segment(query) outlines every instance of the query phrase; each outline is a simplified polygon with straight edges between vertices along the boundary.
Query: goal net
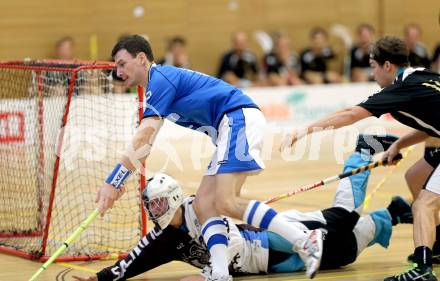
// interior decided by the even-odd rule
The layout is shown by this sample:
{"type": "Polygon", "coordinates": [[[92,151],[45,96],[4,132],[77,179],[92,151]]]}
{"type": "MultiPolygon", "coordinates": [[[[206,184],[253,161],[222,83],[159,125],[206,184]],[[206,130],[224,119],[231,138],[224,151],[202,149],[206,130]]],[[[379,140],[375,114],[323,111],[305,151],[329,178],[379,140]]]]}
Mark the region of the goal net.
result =
{"type": "MultiPolygon", "coordinates": [[[[0,62],[0,251],[16,254],[24,257],[46,260],[96,207],[95,199],[97,191],[120,158],[137,126],[142,108],[142,94],[114,94],[111,73],[114,64],[98,62],[30,61],[24,62],[0,62]]],[[[58,260],[74,260],[95,259],[128,252],[145,232],[146,223],[141,204],[140,194],[144,184],[143,177],[135,175],[126,182],[126,193],[102,219],[97,219],[65,252],[58,260]]]]}

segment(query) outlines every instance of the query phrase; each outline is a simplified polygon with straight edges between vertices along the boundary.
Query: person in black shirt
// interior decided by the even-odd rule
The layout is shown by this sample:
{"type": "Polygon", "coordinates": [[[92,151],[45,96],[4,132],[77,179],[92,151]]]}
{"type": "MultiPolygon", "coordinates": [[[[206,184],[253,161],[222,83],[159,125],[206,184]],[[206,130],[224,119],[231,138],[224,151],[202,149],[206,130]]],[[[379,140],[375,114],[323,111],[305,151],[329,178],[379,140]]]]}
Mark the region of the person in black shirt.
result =
{"type": "MultiPolygon", "coordinates": [[[[417,198],[419,194],[423,189],[426,182],[440,162],[440,138],[429,137],[431,138],[426,139],[425,142],[423,157],[416,162],[406,171],[405,175],[405,179],[408,186],[413,197],[413,201],[417,198]]],[[[440,264],[440,221],[436,219],[436,232],[435,241],[432,248],[432,253],[433,255],[432,260],[433,264],[440,264]]],[[[408,260],[411,264],[414,259],[414,255],[412,254],[408,256],[408,260]]]]}
{"type": "Polygon", "coordinates": [[[242,87],[250,86],[258,80],[258,72],[257,59],[254,53],[248,49],[247,42],[247,35],[243,32],[238,32],[233,35],[233,49],[227,52],[222,58],[218,74],[218,78],[219,78],[235,86],[242,87]]]}
{"type": "Polygon", "coordinates": [[[318,27],[311,30],[310,37],[311,46],[302,51],[300,56],[301,64],[301,76],[306,82],[311,84],[334,83],[342,81],[342,77],[339,73],[328,70],[328,62],[335,57],[332,49],[328,45],[328,33],[322,28],[318,27]]]}
{"type": "Polygon", "coordinates": [[[186,51],[186,41],[183,37],[175,36],[170,39],[167,43],[167,48],[165,56],[157,61],[157,64],[166,65],[172,65],[178,67],[189,69],[191,68],[191,64],[186,51]]]}
{"type": "MultiPolygon", "coordinates": [[[[425,141],[424,157],[418,161],[408,169],[405,175],[405,179],[414,199],[415,199],[422,189],[428,178],[432,173],[437,164],[440,160],[440,140],[437,138],[430,138],[425,141]]],[[[419,26],[415,24],[410,24],[405,27],[404,33],[405,35],[405,41],[410,51],[409,54],[409,59],[410,65],[414,67],[421,66],[429,68],[431,62],[429,59],[427,50],[420,40],[421,31],[419,26]]],[[[433,254],[433,258],[432,260],[434,264],[440,264],[440,228],[439,221],[437,221],[436,234],[436,240],[432,248],[433,254]]],[[[431,66],[432,70],[440,73],[440,60],[437,53],[437,68],[435,64],[436,58],[435,49],[431,66]]],[[[407,258],[411,262],[414,258],[413,254],[407,258]]],[[[440,52],[440,44],[437,50],[437,52],[440,52]]]]}
{"type": "Polygon", "coordinates": [[[405,42],[409,51],[409,62],[411,67],[424,67],[429,69],[431,63],[429,55],[426,48],[423,43],[420,42],[421,30],[419,26],[415,24],[409,24],[405,26],[404,33],[405,42]]]}
{"type": "Polygon", "coordinates": [[[432,59],[432,70],[437,72],[440,73],[440,43],[438,43],[438,44],[434,51],[432,59]]]}
{"type": "Polygon", "coordinates": [[[303,83],[299,76],[300,70],[300,66],[297,55],[290,50],[290,42],[289,38],[285,35],[278,34],[275,39],[275,45],[272,52],[265,55],[263,61],[263,68],[268,80],[269,85],[273,86],[294,85],[302,84],[303,83]]]}
{"type": "MultiPolygon", "coordinates": [[[[398,140],[387,150],[384,156],[390,160],[403,148],[423,141],[429,137],[440,137],[440,74],[421,68],[414,68],[408,67],[408,53],[405,43],[397,37],[383,37],[374,44],[370,54],[370,63],[375,80],[383,89],[363,102],[354,107],[339,111],[319,121],[308,126],[303,130],[294,132],[284,138],[281,147],[282,151],[291,146],[299,139],[319,128],[324,129],[334,129],[346,126],[371,116],[379,117],[383,114],[390,113],[394,118],[402,123],[415,129],[398,140]]],[[[432,281],[437,279],[432,270],[432,248],[434,243],[436,222],[435,218],[438,214],[440,209],[440,168],[439,163],[434,163],[435,167],[413,205],[414,219],[414,237],[415,247],[414,256],[415,268],[399,275],[386,278],[385,281],[416,280],[432,281]]]]}
{"type": "MultiPolygon", "coordinates": [[[[422,189],[427,179],[431,174],[437,165],[436,163],[440,162],[440,138],[430,138],[425,141],[424,157],[418,161],[407,170],[405,174],[405,179],[414,199],[415,199],[422,189]]],[[[440,220],[437,221],[436,234],[436,240],[432,249],[433,251],[433,264],[440,264],[440,220]]],[[[440,73],[440,42],[433,53],[431,68],[434,72],[440,73]]],[[[408,257],[409,262],[413,260],[413,254],[408,257]]]]}
{"type": "Polygon", "coordinates": [[[372,78],[370,74],[371,70],[369,62],[369,56],[370,48],[373,43],[375,30],[371,25],[367,24],[362,24],[358,26],[357,31],[358,42],[351,50],[350,68],[351,82],[366,82],[372,80],[372,78]]]}

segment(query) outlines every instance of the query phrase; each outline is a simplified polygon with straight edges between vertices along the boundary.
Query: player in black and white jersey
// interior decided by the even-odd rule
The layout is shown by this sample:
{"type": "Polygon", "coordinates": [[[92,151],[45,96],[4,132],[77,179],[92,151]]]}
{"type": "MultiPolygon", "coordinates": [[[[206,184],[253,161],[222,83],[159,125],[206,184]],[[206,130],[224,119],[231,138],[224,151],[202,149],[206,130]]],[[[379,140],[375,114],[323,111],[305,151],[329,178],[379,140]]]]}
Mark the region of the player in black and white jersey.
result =
{"type": "MultiPolygon", "coordinates": [[[[202,274],[189,277],[185,280],[205,280],[210,274],[210,256],[201,233],[201,227],[192,207],[194,197],[185,198],[179,185],[175,180],[165,174],[157,174],[149,182],[143,196],[145,208],[149,217],[157,226],[141,240],[126,258],[88,278],[75,277],[78,281],[91,281],[125,280],[173,260],[179,260],[203,269],[202,274]]],[[[341,180],[333,204],[330,208],[311,212],[302,212],[291,210],[281,213],[284,218],[301,230],[306,231],[319,228],[326,234],[324,242],[321,269],[337,268],[354,262],[359,254],[367,247],[377,243],[384,247],[388,246],[392,232],[392,225],[412,222],[411,208],[401,197],[394,197],[387,209],[380,209],[360,217],[369,175],[369,171],[341,180]]],[[[247,224],[235,224],[227,218],[223,218],[229,233],[228,255],[230,271],[233,275],[291,272],[304,270],[304,264],[292,244],[273,232],[255,228],[247,224]]],[[[344,171],[353,169],[371,163],[371,155],[375,153],[372,147],[387,148],[396,138],[392,137],[360,136],[355,152],[346,161],[344,171]],[[365,148],[369,153],[365,153],[365,148]]]]}
{"type": "MultiPolygon", "coordinates": [[[[403,148],[421,142],[430,137],[440,137],[440,74],[421,68],[414,68],[408,67],[408,51],[403,41],[395,37],[383,37],[374,44],[370,54],[370,63],[375,80],[383,89],[363,102],[351,108],[339,111],[313,124],[298,132],[294,132],[284,139],[281,149],[287,148],[304,136],[313,132],[316,128],[325,129],[334,129],[346,126],[371,116],[379,117],[385,113],[389,113],[400,122],[415,129],[394,143],[384,155],[391,160],[403,148]]],[[[436,217],[440,209],[440,164],[436,162],[433,171],[427,178],[424,188],[418,195],[413,205],[414,221],[414,238],[415,244],[414,259],[415,265],[413,269],[399,275],[384,279],[388,281],[412,280],[425,281],[437,280],[432,270],[432,249],[435,238],[436,217]]]]}
{"type": "MultiPolygon", "coordinates": [[[[425,146],[424,150],[423,157],[416,162],[406,171],[405,175],[405,179],[413,197],[413,201],[415,200],[423,188],[427,180],[431,175],[436,167],[440,164],[440,138],[436,138],[430,137],[425,142],[425,146]]],[[[435,241],[432,248],[432,264],[440,264],[440,218],[436,220],[435,241]]],[[[414,259],[414,254],[408,255],[408,261],[412,263],[414,259]]]]}

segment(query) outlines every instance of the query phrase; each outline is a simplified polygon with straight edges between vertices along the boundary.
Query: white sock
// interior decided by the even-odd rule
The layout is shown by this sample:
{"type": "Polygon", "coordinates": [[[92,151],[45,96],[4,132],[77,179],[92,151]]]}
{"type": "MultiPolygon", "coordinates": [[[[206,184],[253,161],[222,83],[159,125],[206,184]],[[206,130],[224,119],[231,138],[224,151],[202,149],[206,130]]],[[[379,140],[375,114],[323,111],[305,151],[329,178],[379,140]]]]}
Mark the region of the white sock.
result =
{"type": "Polygon", "coordinates": [[[308,236],[303,230],[299,229],[295,226],[284,219],[274,210],[267,205],[257,201],[253,200],[249,202],[249,203],[243,216],[243,221],[244,221],[256,227],[262,228],[268,230],[277,234],[281,236],[288,241],[294,246],[299,242],[306,240],[308,236]]]}
{"type": "Polygon", "coordinates": [[[229,275],[228,265],[229,266],[227,247],[228,247],[228,237],[227,228],[225,223],[221,217],[212,217],[205,222],[202,227],[202,232],[203,238],[207,246],[211,256],[212,274],[214,276],[225,276],[229,275]]]}

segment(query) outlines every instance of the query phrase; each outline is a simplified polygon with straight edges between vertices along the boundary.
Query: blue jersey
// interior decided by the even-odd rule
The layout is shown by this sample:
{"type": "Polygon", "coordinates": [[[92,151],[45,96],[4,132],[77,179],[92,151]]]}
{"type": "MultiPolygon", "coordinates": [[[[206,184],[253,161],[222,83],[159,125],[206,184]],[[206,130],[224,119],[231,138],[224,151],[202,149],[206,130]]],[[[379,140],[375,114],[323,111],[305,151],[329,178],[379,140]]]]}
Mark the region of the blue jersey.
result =
{"type": "Polygon", "coordinates": [[[212,128],[217,129],[221,119],[225,113],[229,112],[242,108],[258,108],[251,98],[235,87],[219,79],[197,72],[171,66],[152,65],[149,75],[149,80],[145,95],[146,104],[143,117],[158,116],[164,117],[182,126],[196,130],[202,127],[207,129],[212,128]]]}

